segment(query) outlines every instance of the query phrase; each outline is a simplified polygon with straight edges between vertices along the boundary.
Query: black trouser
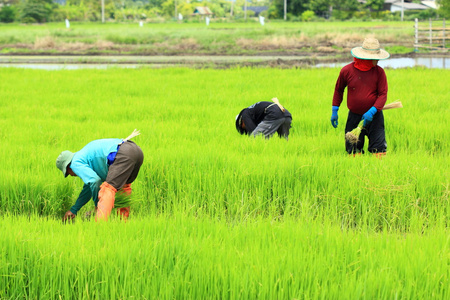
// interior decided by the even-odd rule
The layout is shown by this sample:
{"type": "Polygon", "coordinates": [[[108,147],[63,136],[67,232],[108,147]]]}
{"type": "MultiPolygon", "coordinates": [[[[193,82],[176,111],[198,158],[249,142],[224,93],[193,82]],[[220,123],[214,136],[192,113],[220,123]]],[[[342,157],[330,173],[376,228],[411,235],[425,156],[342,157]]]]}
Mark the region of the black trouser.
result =
{"type": "MultiPolygon", "coordinates": [[[[374,116],[372,121],[362,130],[360,135],[357,144],[351,144],[346,141],[346,150],[349,154],[360,153],[364,153],[363,149],[364,145],[365,136],[367,136],[369,141],[368,150],[371,153],[379,153],[386,152],[387,147],[387,143],[385,137],[385,131],[383,111],[378,111],[374,116]]],[[[349,112],[348,117],[345,129],[345,133],[351,131],[356,128],[362,119],[362,115],[356,114],[350,111],[349,112]]]]}
{"type": "Polygon", "coordinates": [[[120,147],[116,155],[114,162],[110,165],[106,180],[107,183],[111,185],[118,190],[126,184],[132,183],[136,178],[143,162],[144,157],[141,148],[131,141],[125,141],[120,147]]]}

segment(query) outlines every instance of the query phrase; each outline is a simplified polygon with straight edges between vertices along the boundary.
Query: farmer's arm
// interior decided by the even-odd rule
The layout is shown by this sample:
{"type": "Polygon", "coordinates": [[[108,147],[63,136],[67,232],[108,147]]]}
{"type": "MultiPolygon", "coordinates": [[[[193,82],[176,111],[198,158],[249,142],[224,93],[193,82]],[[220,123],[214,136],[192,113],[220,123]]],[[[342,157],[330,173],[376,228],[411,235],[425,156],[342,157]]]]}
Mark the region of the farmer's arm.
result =
{"type": "Polygon", "coordinates": [[[84,183],[83,188],[78,197],[75,204],[71,207],[70,211],[74,214],[76,215],[79,210],[91,199],[92,195],[90,187],[86,184],[85,185],[84,183]]]}
{"type": "Polygon", "coordinates": [[[344,70],[342,69],[337,80],[333,97],[332,106],[340,106],[343,100],[343,97],[344,91],[347,86],[347,82],[344,70]]]}
{"type": "MultiPolygon", "coordinates": [[[[84,184],[83,191],[86,187],[90,192],[91,196],[96,206],[98,202],[98,193],[100,189],[100,186],[103,180],[99,176],[95,171],[86,164],[78,163],[76,164],[72,164],[71,168],[77,175],[79,177],[83,180],[84,184]]],[[[88,198],[83,205],[89,200],[88,198]]]]}
{"type": "Polygon", "coordinates": [[[388,87],[386,75],[383,69],[379,67],[379,71],[377,85],[378,96],[373,106],[378,110],[376,111],[381,111],[383,108],[387,100],[387,97],[388,87]]]}

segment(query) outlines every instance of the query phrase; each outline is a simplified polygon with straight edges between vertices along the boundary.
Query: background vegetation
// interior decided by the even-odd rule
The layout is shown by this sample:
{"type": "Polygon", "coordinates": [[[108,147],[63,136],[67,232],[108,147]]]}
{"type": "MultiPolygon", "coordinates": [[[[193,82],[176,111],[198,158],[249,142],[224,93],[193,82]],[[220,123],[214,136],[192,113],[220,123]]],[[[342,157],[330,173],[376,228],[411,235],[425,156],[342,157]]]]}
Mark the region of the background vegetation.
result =
{"type": "MultiPolygon", "coordinates": [[[[202,6],[209,7],[217,21],[242,20],[254,16],[254,11],[246,10],[244,0],[229,1],[223,0],[204,1],[174,0],[128,0],[124,1],[110,0],[105,0],[104,16],[107,21],[120,22],[143,20],[150,22],[162,22],[172,19],[177,19],[179,14],[183,14],[183,22],[204,22],[203,18],[193,15],[195,7],[202,6]]],[[[0,22],[11,22],[16,21],[24,23],[41,23],[51,21],[61,22],[67,18],[72,21],[102,21],[101,6],[101,1],[89,0],[54,1],[50,0],[1,0],[2,7],[0,11],[0,22]]],[[[322,19],[335,20],[366,20],[376,19],[388,21],[400,20],[400,12],[391,13],[383,8],[384,0],[371,0],[361,3],[356,0],[294,0],[288,2],[286,19],[294,21],[310,21],[322,19]]],[[[270,19],[284,19],[284,0],[272,0],[247,2],[247,6],[265,6],[269,8],[260,15],[270,19]]],[[[434,18],[438,14],[442,17],[450,17],[448,13],[450,4],[448,0],[439,0],[440,7],[438,11],[431,9],[423,11],[405,11],[405,20],[434,18]]],[[[412,0],[405,2],[417,2],[412,0]]]]}

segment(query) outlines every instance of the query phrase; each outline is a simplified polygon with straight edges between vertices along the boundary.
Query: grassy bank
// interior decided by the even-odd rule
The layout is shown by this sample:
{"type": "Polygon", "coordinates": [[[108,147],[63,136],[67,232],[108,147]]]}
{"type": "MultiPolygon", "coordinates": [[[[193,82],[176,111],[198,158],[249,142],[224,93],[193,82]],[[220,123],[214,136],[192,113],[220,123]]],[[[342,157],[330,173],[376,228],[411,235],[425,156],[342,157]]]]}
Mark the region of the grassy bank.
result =
{"type": "Polygon", "coordinates": [[[369,35],[377,37],[385,48],[393,54],[413,52],[414,38],[413,23],[407,22],[303,22],[298,23],[290,22],[270,21],[264,27],[253,21],[245,23],[212,23],[208,26],[201,23],[183,23],[145,24],[142,28],[136,23],[121,24],[117,23],[102,24],[84,23],[73,23],[68,30],[63,23],[51,23],[38,25],[0,24],[0,54],[40,54],[44,53],[55,54],[115,54],[166,55],[184,54],[225,55],[254,55],[272,53],[295,55],[299,53],[318,53],[331,56],[347,55],[351,47],[359,46],[364,38],[369,35]]]}

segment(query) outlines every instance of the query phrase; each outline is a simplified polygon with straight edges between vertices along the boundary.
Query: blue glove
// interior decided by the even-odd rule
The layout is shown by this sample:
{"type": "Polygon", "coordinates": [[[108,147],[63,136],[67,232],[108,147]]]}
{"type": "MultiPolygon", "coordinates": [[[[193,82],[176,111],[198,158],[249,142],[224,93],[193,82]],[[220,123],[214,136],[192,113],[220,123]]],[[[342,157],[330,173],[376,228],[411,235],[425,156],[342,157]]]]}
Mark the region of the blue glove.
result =
{"type": "Polygon", "coordinates": [[[339,107],[337,106],[332,106],[332,110],[331,123],[334,128],[337,128],[338,124],[338,113],[339,107]]]}
{"type": "Polygon", "coordinates": [[[363,127],[365,127],[373,120],[373,116],[377,113],[377,108],[376,108],[373,106],[363,115],[362,120],[364,120],[363,125],[363,127]]]}

